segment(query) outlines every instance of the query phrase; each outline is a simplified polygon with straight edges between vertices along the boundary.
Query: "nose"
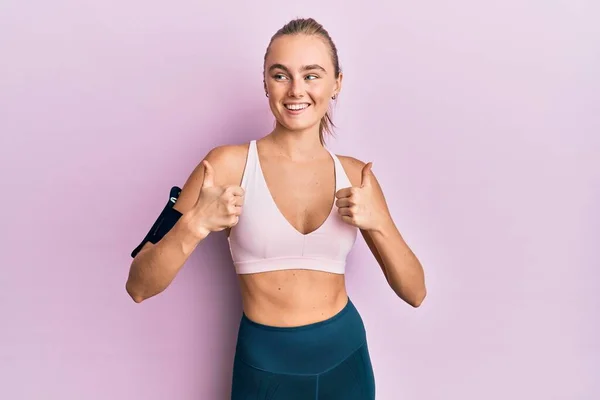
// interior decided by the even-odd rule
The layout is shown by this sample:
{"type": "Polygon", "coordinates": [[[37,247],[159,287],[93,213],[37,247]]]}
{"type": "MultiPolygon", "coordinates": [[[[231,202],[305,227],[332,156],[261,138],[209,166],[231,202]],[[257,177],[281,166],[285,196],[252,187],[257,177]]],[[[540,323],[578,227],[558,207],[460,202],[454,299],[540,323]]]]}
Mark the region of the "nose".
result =
{"type": "Polygon", "coordinates": [[[304,83],[302,79],[292,79],[290,83],[289,90],[288,94],[290,97],[299,98],[303,97],[304,89],[304,83]]]}

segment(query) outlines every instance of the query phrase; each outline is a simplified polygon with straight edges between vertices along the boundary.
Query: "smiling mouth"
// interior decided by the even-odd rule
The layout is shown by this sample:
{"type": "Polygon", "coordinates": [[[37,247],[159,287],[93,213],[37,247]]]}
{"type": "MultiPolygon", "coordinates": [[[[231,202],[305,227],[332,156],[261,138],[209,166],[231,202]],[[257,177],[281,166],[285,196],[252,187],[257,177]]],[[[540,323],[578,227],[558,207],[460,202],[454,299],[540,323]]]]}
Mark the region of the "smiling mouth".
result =
{"type": "Polygon", "coordinates": [[[306,109],[311,105],[307,103],[303,103],[301,104],[284,104],[284,106],[287,110],[292,111],[301,111],[306,109]]]}

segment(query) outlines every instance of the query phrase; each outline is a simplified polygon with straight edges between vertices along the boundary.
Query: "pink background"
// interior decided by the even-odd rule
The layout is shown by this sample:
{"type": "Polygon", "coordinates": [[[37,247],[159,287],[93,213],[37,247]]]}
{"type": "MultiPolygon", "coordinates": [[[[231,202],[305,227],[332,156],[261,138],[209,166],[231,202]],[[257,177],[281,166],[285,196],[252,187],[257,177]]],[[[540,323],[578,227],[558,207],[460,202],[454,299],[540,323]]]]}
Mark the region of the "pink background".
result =
{"type": "Polygon", "coordinates": [[[409,2],[324,2],[180,2],[54,0],[44,2],[4,0],[0,6],[0,175],[1,183],[0,398],[8,400],[226,399],[241,303],[224,235],[215,234],[204,241],[171,286],[162,294],[139,305],[132,302],[124,288],[132,251],[166,202],[170,185],[182,185],[193,167],[215,145],[243,142],[265,135],[273,123],[262,88],[262,58],[270,36],[293,16],[313,16],[326,25],[338,46],[346,81],[334,117],[339,129],[332,150],[373,162],[397,224],[426,269],[429,294],[421,309],[413,309],[394,296],[361,238],[349,260],[348,288],[367,325],[380,400],[460,400],[590,400],[600,398],[599,324],[600,148],[600,8],[595,1],[409,2]]]}

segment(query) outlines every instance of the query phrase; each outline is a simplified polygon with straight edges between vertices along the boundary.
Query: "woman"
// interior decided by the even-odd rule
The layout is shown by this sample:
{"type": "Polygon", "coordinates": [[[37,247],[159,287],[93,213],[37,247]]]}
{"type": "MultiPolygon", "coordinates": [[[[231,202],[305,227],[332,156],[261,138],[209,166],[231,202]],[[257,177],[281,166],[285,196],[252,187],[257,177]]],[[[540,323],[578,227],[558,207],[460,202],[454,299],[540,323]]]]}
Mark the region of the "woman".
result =
{"type": "Polygon", "coordinates": [[[212,232],[227,230],[231,254],[241,287],[243,306],[233,369],[232,399],[342,399],[375,399],[375,384],[362,319],[346,293],[344,277],[345,261],[360,231],[391,287],[400,298],[416,308],[422,303],[426,292],[422,267],[400,235],[390,215],[381,189],[371,169],[371,163],[366,164],[354,158],[334,155],[324,145],[324,135],[331,127],[329,103],[339,95],[342,83],[336,47],[325,29],[312,19],[298,19],[288,23],[273,36],[264,58],[264,89],[276,121],[275,129],[263,138],[243,145],[230,145],[213,148],[191,174],[180,193],[176,188],[169,203],[142,243],[136,248],[126,287],[134,301],[140,302],[163,291],[170,283],[198,244],[212,232]]]}

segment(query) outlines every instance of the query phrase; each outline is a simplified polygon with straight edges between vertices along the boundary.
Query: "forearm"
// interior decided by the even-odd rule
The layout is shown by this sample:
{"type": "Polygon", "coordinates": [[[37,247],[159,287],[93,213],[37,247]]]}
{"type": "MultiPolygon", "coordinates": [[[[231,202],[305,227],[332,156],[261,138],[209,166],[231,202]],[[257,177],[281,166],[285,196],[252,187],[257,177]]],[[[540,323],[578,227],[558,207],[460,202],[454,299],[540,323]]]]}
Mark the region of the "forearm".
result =
{"type": "Polygon", "coordinates": [[[370,235],[383,264],[384,273],[390,286],[398,296],[414,307],[418,307],[426,296],[426,289],[423,269],[419,261],[412,251],[406,243],[391,218],[386,223],[379,228],[370,231],[370,235]]]}
{"type": "Polygon", "coordinates": [[[170,231],[165,234],[158,242],[149,248],[141,251],[134,259],[131,265],[128,279],[126,285],[126,289],[135,302],[140,302],[158,294],[167,288],[198,245],[206,236],[199,237],[189,229],[191,216],[184,214],[173,227],[170,231]]]}

